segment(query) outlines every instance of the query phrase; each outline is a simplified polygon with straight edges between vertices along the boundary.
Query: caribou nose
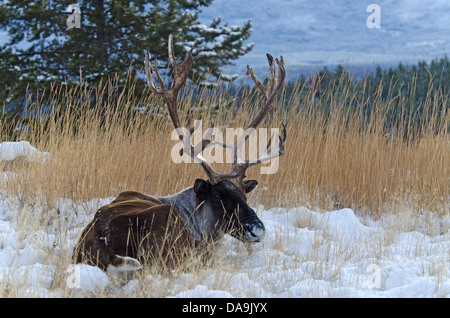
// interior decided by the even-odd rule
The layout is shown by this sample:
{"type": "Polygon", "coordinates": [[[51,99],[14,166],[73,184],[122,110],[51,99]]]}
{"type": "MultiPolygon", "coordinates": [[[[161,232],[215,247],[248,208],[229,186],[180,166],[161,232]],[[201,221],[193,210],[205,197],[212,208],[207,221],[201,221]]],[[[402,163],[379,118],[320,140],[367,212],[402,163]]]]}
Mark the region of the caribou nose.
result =
{"type": "Polygon", "coordinates": [[[262,222],[260,221],[255,221],[257,222],[247,223],[244,225],[245,235],[245,240],[249,242],[259,242],[264,238],[265,232],[265,228],[262,222]]]}

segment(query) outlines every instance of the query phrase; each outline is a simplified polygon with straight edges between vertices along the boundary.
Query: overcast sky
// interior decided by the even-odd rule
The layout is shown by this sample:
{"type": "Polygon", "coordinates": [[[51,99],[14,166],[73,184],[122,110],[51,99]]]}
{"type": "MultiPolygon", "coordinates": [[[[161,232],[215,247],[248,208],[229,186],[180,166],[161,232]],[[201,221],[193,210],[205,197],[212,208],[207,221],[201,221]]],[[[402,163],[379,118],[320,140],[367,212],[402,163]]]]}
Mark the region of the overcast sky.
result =
{"type": "MultiPolygon", "coordinates": [[[[209,25],[213,18],[220,17],[231,25],[242,25],[251,19],[253,32],[248,42],[256,44],[251,52],[241,58],[228,72],[232,73],[245,74],[245,65],[249,64],[258,72],[266,69],[265,53],[270,53],[275,56],[283,55],[287,64],[294,69],[302,68],[307,70],[311,67],[320,68],[324,65],[335,65],[339,64],[356,65],[414,63],[421,59],[430,60],[450,53],[450,0],[324,0],[215,0],[209,8],[204,8],[199,21],[209,25]],[[365,11],[369,4],[377,4],[380,9],[380,28],[367,28],[367,18],[373,13],[365,11]]],[[[6,38],[5,33],[0,31],[0,44],[6,38]]]]}
{"type": "Polygon", "coordinates": [[[450,0],[385,0],[381,1],[371,0],[340,0],[336,1],[286,0],[214,0],[210,7],[203,10],[200,17],[201,22],[207,24],[215,17],[220,16],[225,23],[242,25],[246,20],[252,20],[253,32],[249,40],[255,44],[254,49],[238,61],[235,72],[241,73],[247,63],[259,67],[265,67],[265,52],[278,56],[282,54],[288,64],[297,68],[330,64],[386,64],[390,63],[397,64],[401,61],[407,63],[415,63],[421,59],[430,60],[435,57],[442,57],[450,52],[450,0]],[[369,4],[377,4],[380,9],[380,28],[367,28],[367,18],[373,13],[365,11],[369,4]]]}

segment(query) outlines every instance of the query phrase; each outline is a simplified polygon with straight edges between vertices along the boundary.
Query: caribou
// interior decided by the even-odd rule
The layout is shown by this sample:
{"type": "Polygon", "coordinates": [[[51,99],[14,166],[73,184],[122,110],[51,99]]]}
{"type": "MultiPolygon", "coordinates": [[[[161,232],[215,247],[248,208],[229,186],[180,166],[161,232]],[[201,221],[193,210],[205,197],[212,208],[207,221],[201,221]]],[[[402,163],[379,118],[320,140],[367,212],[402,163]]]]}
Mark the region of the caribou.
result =
{"type": "MultiPolygon", "coordinates": [[[[149,50],[145,54],[145,77],[150,91],[164,99],[172,122],[183,145],[180,155],[189,154],[201,166],[207,175],[207,179],[196,179],[193,186],[187,188],[176,194],[167,196],[153,196],[133,191],[121,192],[113,202],[98,209],[93,219],[82,232],[73,252],[73,258],[76,263],[84,262],[100,268],[105,271],[132,271],[141,269],[146,265],[158,264],[167,268],[179,265],[194,252],[207,252],[208,247],[226,234],[246,243],[260,242],[264,238],[265,232],[264,224],[247,202],[247,194],[256,188],[259,183],[255,180],[246,180],[246,169],[260,163],[269,161],[284,154],[284,145],[286,138],[286,128],[284,124],[278,138],[270,138],[265,148],[256,159],[248,160],[239,157],[238,146],[250,136],[245,135],[244,140],[232,143],[223,143],[204,138],[198,145],[193,145],[188,132],[193,131],[191,126],[182,127],[177,110],[179,90],[184,86],[192,64],[203,55],[194,56],[192,47],[182,62],[178,62],[174,53],[173,38],[170,34],[168,41],[168,52],[173,78],[169,89],[159,72],[157,59],[152,65],[149,50]],[[234,158],[230,172],[225,174],[216,172],[202,155],[203,149],[216,146],[232,149],[234,158]]],[[[262,122],[273,107],[275,99],[285,81],[285,68],[282,55],[279,60],[267,54],[269,65],[268,79],[265,85],[258,79],[251,68],[247,65],[247,74],[255,83],[259,92],[263,94],[263,105],[246,129],[255,129],[262,122]],[[278,67],[278,76],[276,76],[275,63],[278,67]]]]}

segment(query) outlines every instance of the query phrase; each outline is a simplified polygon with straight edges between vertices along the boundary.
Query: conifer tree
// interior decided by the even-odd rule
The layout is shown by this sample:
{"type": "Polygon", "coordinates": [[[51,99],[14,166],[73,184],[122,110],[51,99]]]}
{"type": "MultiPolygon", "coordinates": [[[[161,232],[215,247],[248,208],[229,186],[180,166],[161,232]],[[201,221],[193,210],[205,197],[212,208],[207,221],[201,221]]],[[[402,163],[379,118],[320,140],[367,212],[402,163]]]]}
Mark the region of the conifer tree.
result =
{"type": "Polygon", "coordinates": [[[153,56],[157,58],[162,66],[167,62],[167,41],[169,34],[173,34],[174,38],[176,55],[181,58],[192,45],[196,46],[196,54],[206,54],[194,67],[191,76],[197,78],[209,72],[215,76],[220,76],[221,68],[251,50],[252,44],[245,45],[244,41],[251,35],[251,24],[249,20],[242,26],[230,26],[217,18],[208,27],[199,21],[199,13],[202,8],[210,5],[213,0],[155,0],[151,1],[101,0],[86,0],[77,2],[80,9],[80,27],[69,28],[67,22],[70,15],[77,12],[72,0],[55,1],[47,0],[33,1],[16,0],[4,2],[0,6],[0,29],[9,33],[9,42],[0,47],[0,71],[8,76],[0,79],[0,97],[5,101],[11,101],[25,95],[25,87],[33,90],[46,88],[52,82],[60,83],[77,82],[80,78],[80,71],[84,80],[93,84],[99,83],[101,79],[116,76],[123,82],[130,68],[134,77],[142,68],[144,52],[146,48],[150,48],[153,56]]]}

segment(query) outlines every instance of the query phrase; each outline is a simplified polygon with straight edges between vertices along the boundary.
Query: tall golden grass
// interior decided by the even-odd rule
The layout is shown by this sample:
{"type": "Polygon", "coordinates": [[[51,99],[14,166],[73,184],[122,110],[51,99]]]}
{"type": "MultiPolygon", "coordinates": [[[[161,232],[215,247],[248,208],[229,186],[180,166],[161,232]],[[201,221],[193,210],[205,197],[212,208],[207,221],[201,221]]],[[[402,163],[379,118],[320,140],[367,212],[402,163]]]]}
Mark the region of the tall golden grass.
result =
{"type": "MultiPolygon", "coordinates": [[[[440,90],[431,88],[427,98],[421,106],[431,110],[423,127],[414,127],[406,115],[396,130],[386,129],[394,99],[404,99],[405,114],[409,106],[405,97],[383,98],[379,92],[361,97],[357,95],[347,79],[342,78],[339,94],[333,89],[325,90],[320,97],[307,85],[297,83],[292,94],[281,94],[264,127],[281,127],[281,122],[287,122],[287,138],[284,156],[280,158],[280,166],[276,174],[260,176],[258,166],[248,169],[248,177],[259,180],[259,188],[250,195],[251,204],[262,204],[268,207],[279,206],[283,207],[306,206],[311,208],[332,209],[348,207],[373,215],[402,209],[429,210],[448,214],[450,181],[450,151],[448,97],[440,90]],[[353,104],[360,111],[350,111],[344,105],[353,104]],[[330,105],[326,110],[318,106],[322,100],[330,105]],[[369,112],[365,112],[369,104],[373,105],[369,112]]],[[[126,90],[113,89],[106,92],[89,90],[84,84],[71,88],[55,86],[49,93],[55,110],[46,121],[36,122],[23,131],[19,139],[26,139],[39,150],[49,152],[51,159],[41,163],[27,163],[23,161],[8,164],[0,162],[0,169],[16,171],[4,187],[11,194],[20,195],[23,199],[52,208],[59,197],[80,201],[101,197],[115,196],[122,190],[134,190],[157,195],[174,193],[194,184],[195,178],[205,178],[204,171],[196,164],[175,164],[171,159],[171,151],[177,141],[171,140],[172,124],[166,113],[161,117],[152,113],[165,111],[163,101],[147,92],[142,98],[134,95],[133,82],[126,90]],[[141,114],[131,109],[149,105],[153,107],[148,114],[141,114]],[[116,98],[104,98],[115,90],[116,98]]],[[[263,103],[255,90],[244,88],[240,99],[236,99],[226,88],[204,89],[195,95],[193,89],[187,89],[178,104],[182,122],[202,116],[204,130],[207,123],[219,127],[244,127],[263,103]]],[[[10,128],[7,123],[0,123],[0,137],[10,128]]],[[[228,170],[227,164],[213,164],[218,171],[228,170]]],[[[42,101],[32,100],[29,108],[38,108],[42,101]]]]}

